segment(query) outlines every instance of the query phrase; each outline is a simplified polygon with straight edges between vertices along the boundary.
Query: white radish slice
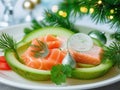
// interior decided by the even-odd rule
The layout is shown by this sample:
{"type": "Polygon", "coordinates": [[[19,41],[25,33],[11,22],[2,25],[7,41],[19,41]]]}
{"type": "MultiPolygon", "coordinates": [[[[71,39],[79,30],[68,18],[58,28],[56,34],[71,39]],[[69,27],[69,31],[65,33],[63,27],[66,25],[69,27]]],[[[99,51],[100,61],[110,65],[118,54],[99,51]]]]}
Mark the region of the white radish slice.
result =
{"type": "Polygon", "coordinates": [[[93,41],[91,37],[86,34],[82,33],[76,33],[78,34],[74,34],[73,37],[72,35],[68,41],[68,48],[70,48],[77,51],[89,51],[93,46],[93,41]]]}

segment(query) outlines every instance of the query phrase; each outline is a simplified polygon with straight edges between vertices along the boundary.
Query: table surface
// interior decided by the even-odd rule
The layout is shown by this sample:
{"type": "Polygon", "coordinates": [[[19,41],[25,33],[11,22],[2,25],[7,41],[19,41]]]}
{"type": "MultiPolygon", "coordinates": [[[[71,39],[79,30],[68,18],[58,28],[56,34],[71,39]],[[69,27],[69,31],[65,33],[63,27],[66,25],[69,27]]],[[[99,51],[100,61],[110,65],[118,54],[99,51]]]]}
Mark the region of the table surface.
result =
{"type": "MultiPolygon", "coordinates": [[[[22,4],[23,0],[18,0],[18,2],[16,6],[15,13],[15,18],[17,18],[17,19],[25,16],[27,13],[28,12],[24,11],[21,4],[22,4]],[[24,13],[19,13],[22,12],[24,13]],[[18,9],[20,10],[17,10],[18,9]]],[[[116,82],[118,83],[114,83],[114,84],[102,87],[98,88],[92,89],[89,90],[97,90],[95,89],[100,90],[120,90],[120,82],[116,82]]],[[[43,9],[39,9],[45,7],[45,3],[47,5],[49,1],[50,3],[50,0],[44,0],[43,4],[44,2],[44,5],[42,4],[38,6],[36,10],[34,10],[34,14],[36,17],[42,15],[40,14],[42,10],[43,9]],[[37,14],[35,13],[37,10],[37,14]]],[[[24,90],[26,89],[21,89],[19,88],[13,87],[6,85],[0,83],[0,90],[24,90]]],[[[3,9],[1,9],[0,13],[0,17],[2,17],[2,13],[3,13],[4,8],[0,2],[0,7],[3,8],[3,9]]],[[[84,22],[87,20],[87,25],[91,23],[91,20],[90,22],[88,17],[84,19],[84,22]]],[[[100,27],[96,27],[99,28],[102,26],[103,28],[104,26],[106,30],[107,29],[109,28],[108,25],[100,25],[100,27]]],[[[54,1],[53,3],[52,0],[51,1],[51,5],[55,4],[57,2],[54,1]]],[[[49,7],[52,7],[50,5],[49,3],[49,7]]],[[[94,26],[95,26],[94,22],[93,25],[94,26]]],[[[83,22],[81,23],[82,25],[83,23],[83,22]]],[[[57,0],[60,1],[62,0],[57,0]]]]}

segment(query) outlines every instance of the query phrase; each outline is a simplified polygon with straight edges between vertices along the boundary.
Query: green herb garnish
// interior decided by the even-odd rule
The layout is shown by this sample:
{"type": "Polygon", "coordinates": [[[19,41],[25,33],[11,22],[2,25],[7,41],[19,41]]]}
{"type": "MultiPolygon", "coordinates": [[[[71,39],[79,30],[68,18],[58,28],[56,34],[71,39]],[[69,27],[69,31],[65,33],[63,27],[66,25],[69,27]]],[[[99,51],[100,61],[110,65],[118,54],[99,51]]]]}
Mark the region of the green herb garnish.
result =
{"type": "Polygon", "coordinates": [[[10,49],[16,52],[16,41],[13,39],[14,38],[5,33],[2,33],[0,37],[0,48],[4,50],[10,49]]]}
{"type": "Polygon", "coordinates": [[[35,49],[31,51],[34,52],[34,57],[38,58],[41,57],[46,57],[49,53],[48,47],[46,43],[37,39],[36,40],[38,44],[38,45],[33,44],[30,46],[34,48],[35,49]]]}
{"type": "Polygon", "coordinates": [[[117,65],[120,69],[120,42],[119,41],[115,42],[116,41],[112,42],[109,46],[105,48],[104,57],[105,58],[106,58],[113,61],[114,65],[117,65]]]}
{"type": "Polygon", "coordinates": [[[8,50],[12,50],[16,53],[15,54],[19,61],[21,61],[17,52],[17,48],[16,50],[17,46],[16,48],[17,43],[15,39],[14,41],[14,38],[9,35],[5,33],[2,33],[0,37],[0,49],[4,50],[4,51],[8,50]]]}
{"type": "Polygon", "coordinates": [[[52,67],[51,74],[51,78],[52,82],[53,82],[58,85],[62,85],[61,84],[66,82],[66,78],[69,77],[71,77],[72,71],[72,67],[71,69],[70,65],[64,65],[60,64],[62,65],[57,65],[52,67]]]}

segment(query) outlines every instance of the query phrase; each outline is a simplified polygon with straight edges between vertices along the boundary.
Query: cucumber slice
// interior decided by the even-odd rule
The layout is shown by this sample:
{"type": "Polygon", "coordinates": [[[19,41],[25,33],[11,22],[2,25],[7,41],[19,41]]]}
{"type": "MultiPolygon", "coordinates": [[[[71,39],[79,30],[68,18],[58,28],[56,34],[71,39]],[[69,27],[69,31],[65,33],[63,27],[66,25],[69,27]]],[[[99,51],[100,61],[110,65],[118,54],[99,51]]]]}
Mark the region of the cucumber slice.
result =
{"type": "Polygon", "coordinates": [[[44,36],[48,34],[52,34],[56,36],[61,37],[65,39],[66,38],[67,39],[74,34],[75,34],[75,33],[71,31],[64,28],[58,27],[59,28],[53,27],[47,27],[45,28],[41,28],[43,29],[36,30],[29,34],[28,34],[23,38],[22,42],[28,42],[35,38],[42,36],[44,36]]]}
{"type": "Polygon", "coordinates": [[[85,68],[94,67],[95,65],[88,64],[78,63],[77,62],[77,66],[81,68],[85,68]]]}
{"type": "Polygon", "coordinates": [[[90,79],[94,79],[104,75],[106,73],[110,70],[113,65],[113,62],[110,60],[106,60],[105,62],[100,64],[100,65],[94,67],[84,68],[77,68],[73,70],[72,75],[73,78],[83,79],[87,79],[85,80],[90,79]]]}
{"type": "Polygon", "coordinates": [[[92,38],[87,35],[88,34],[81,33],[76,33],[78,34],[74,34],[68,41],[68,48],[78,51],[86,51],[90,50],[93,46],[93,40],[91,39],[92,38]]]}

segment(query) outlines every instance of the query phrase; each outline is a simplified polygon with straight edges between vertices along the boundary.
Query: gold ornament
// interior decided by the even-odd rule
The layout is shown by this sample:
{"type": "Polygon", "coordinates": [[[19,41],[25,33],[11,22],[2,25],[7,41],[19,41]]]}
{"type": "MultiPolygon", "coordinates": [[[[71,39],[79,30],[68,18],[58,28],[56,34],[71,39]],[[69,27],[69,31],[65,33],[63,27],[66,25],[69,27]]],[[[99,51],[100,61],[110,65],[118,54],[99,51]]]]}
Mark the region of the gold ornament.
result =
{"type": "Polygon", "coordinates": [[[65,12],[64,11],[62,16],[65,17],[63,18],[67,17],[67,13],[65,12]]]}
{"type": "Polygon", "coordinates": [[[88,11],[89,10],[85,7],[80,7],[80,11],[84,13],[87,13],[88,11]]]}
{"type": "Polygon", "coordinates": [[[36,5],[40,3],[42,1],[40,0],[29,0],[31,1],[36,5]]]}
{"type": "Polygon", "coordinates": [[[61,16],[62,16],[64,12],[61,10],[60,10],[58,14],[61,16]]]}
{"type": "Polygon", "coordinates": [[[102,4],[102,0],[99,0],[98,3],[98,4],[102,4]]]}
{"type": "Polygon", "coordinates": [[[29,10],[35,9],[34,8],[35,6],[34,5],[30,0],[25,0],[23,3],[23,8],[29,10]]]}
{"type": "Polygon", "coordinates": [[[108,16],[108,19],[112,20],[114,17],[115,16],[112,15],[108,16]]]}
{"type": "Polygon", "coordinates": [[[90,8],[89,11],[91,15],[94,11],[94,8],[90,8]]]}
{"type": "Polygon", "coordinates": [[[67,17],[67,13],[61,10],[58,12],[59,15],[63,17],[67,17]]]}
{"type": "Polygon", "coordinates": [[[58,10],[58,6],[57,5],[53,5],[52,8],[52,12],[56,13],[58,10]]]}
{"type": "Polygon", "coordinates": [[[111,9],[110,12],[112,15],[114,13],[114,9],[111,9]]]}
{"type": "Polygon", "coordinates": [[[109,19],[113,19],[114,18],[111,14],[109,17],[109,19]]]}

